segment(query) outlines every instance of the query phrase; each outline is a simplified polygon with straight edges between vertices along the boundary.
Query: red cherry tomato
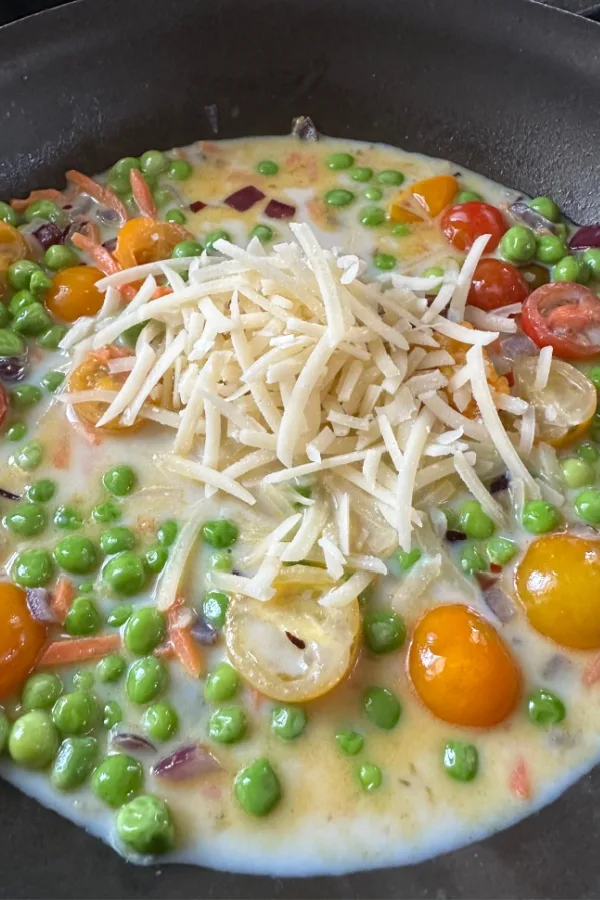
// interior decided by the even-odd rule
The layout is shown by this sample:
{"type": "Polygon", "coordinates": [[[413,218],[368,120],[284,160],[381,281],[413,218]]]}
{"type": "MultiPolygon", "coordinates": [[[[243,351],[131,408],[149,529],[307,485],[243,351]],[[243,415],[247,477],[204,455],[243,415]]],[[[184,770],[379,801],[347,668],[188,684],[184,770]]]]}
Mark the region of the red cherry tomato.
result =
{"type": "Polygon", "coordinates": [[[565,359],[574,359],[590,357],[600,353],[600,300],[592,291],[580,284],[567,282],[555,282],[538,288],[530,294],[522,308],[521,323],[523,330],[539,347],[551,346],[558,357],[565,359]]]}
{"type": "Polygon", "coordinates": [[[496,208],[486,203],[478,201],[472,201],[451,207],[441,217],[441,229],[450,243],[458,250],[462,252],[468,251],[479,236],[489,234],[490,238],[485,249],[488,253],[496,249],[502,236],[506,232],[508,227],[501,212],[496,208]]]}
{"type": "Polygon", "coordinates": [[[529,294],[529,287],[518,269],[509,263],[495,258],[487,258],[482,260],[476,265],[467,303],[487,312],[493,311],[506,305],[523,302],[529,294]]]}

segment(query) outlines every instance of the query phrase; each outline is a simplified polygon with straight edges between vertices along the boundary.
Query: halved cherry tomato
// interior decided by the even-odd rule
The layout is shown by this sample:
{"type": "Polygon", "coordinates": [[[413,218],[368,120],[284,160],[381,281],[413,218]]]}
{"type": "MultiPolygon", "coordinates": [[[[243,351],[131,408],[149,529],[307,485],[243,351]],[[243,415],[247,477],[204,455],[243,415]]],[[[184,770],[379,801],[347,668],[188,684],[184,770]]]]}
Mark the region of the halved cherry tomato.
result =
{"type": "Polygon", "coordinates": [[[556,282],[539,287],[527,298],[522,310],[521,324],[524,332],[540,347],[552,346],[556,355],[565,359],[574,359],[590,357],[600,353],[600,299],[584,285],[568,282],[556,282]]]}
{"type": "Polygon", "coordinates": [[[506,305],[523,302],[529,294],[529,287],[517,268],[505,261],[493,258],[481,259],[476,266],[468,296],[469,304],[487,312],[493,311],[506,305]]]}
{"type": "Polygon", "coordinates": [[[102,308],[103,296],[95,286],[97,281],[103,277],[103,273],[98,269],[91,266],[75,266],[58,272],[52,279],[52,286],[46,294],[45,303],[48,309],[58,318],[67,322],[73,322],[81,316],[93,316],[102,308]]]}
{"type": "Polygon", "coordinates": [[[161,223],[147,217],[130,219],[119,231],[114,256],[123,268],[128,268],[162,259],[168,258],[176,244],[188,238],[189,234],[185,229],[175,223],[161,223]]]}
{"type": "MultiPolygon", "coordinates": [[[[101,354],[90,353],[84,360],[73,372],[69,380],[68,388],[70,392],[76,392],[97,389],[117,391],[121,388],[124,376],[118,376],[109,372],[107,361],[111,354],[110,348],[106,348],[106,361],[101,354]]],[[[109,406],[106,402],[94,401],[84,401],[73,405],[74,412],[81,421],[94,427],[109,406]]],[[[146,424],[146,420],[138,417],[131,426],[126,426],[116,419],[101,427],[97,430],[106,434],[130,434],[138,430],[146,424]]]]}
{"type": "Polygon", "coordinates": [[[460,604],[438,606],[428,611],[417,624],[409,650],[408,667],[413,686],[425,706],[438,718],[456,725],[476,727],[489,727],[499,724],[516,708],[521,688],[521,676],[510,650],[494,627],[474,610],[460,604]]]}
{"type": "Polygon", "coordinates": [[[441,229],[450,243],[458,250],[462,252],[468,251],[479,236],[489,234],[490,238],[485,248],[486,252],[491,252],[497,248],[501,238],[508,228],[502,213],[495,206],[479,201],[473,201],[453,206],[444,213],[441,219],[441,229]]]}
{"type": "Polygon", "coordinates": [[[32,617],[27,604],[25,591],[14,584],[3,582],[0,586],[0,699],[16,691],[21,685],[31,670],[46,640],[46,631],[43,625],[32,617]]]}
{"type": "Polygon", "coordinates": [[[415,183],[409,189],[417,201],[424,209],[430,217],[435,218],[452,201],[458,190],[458,181],[453,175],[438,175],[415,183]]]}
{"type": "Polygon", "coordinates": [[[3,292],[7,283],[7,274],[9,266],[17,260],[27,258],[30,254],[30,248],[22,234],[17,229],[6,223],[0,221],[0,296],[3,292]]]}

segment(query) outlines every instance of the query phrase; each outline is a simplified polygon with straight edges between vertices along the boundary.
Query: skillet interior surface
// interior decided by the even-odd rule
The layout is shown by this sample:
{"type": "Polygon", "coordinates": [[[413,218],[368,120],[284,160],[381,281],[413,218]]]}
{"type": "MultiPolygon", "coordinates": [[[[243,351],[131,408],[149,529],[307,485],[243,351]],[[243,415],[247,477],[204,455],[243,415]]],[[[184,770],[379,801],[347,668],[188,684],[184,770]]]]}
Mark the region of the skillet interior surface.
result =
{"type": "MultiPolygon", "coordinates": [[[[0,29],[0,103],[3,113],[0,134],[0,197],[14,196],[37,187],[62,184],[62,173],[71,166],[95,173],[123,155],[214,137],[204,107],[217,105],[220,137],[288,132],[293,116],[308,113],[324,133],[380,141],[450,159],[525,192],[552,194],[576,222],[600,220],[600,29],[594,25],[524,0],[419,0],[418,4],[401,0],[239,0],[179,0],[173,5],[154,0],[83,0],[0,29]]],[[[243,877],[189,868],[142,869],[127,865],[106,847],[4,784],[0,791],[2,897],[455,897],[595,897],[599,892],[594,838],[600,818],[594,799],[600,789],[600,775],[590,775],[549,808],[487,841],[418,866],[333,879],[289,880],[243,877]]]]}

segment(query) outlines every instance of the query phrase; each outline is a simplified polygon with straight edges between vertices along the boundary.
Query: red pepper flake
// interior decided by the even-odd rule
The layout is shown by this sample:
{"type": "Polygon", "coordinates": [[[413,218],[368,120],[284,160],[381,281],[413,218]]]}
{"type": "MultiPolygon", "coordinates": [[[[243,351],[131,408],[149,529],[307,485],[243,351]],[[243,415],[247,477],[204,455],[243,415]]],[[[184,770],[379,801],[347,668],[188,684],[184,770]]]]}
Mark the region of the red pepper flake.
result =
{"type": "Polygon", "coordinates": [[[513,371],[510,371],[506,373],[505,372],[504,376],[509,386],[510,387],[514,386],[515,381],[513,371]]]}
{"type": "Polygon", "coordinates": [[[492,563],[490,565],[490,571],[493,573],[501,573],[502,571],[502,566],[498,564],[492,563]]]}
{"type": "Polygon", "coordinates": [[[236,191],[225,199],[224,203],[238,212],[245,212],[266,196],[260,189],[252,185],[249,185],[236,191]]]}
{"type": "Polygon", "coordinates": [[[189,208],[192,213],[196,213],[200,211],[205,208],[207,204],[199,200],[192,202],[189,206],[189,208]]]}
{"type": "Polygon", "coordinates": [[[581,679],[583,686],[590,687],[600,681],[600,654],[592,658],[583,671],[581,679]]]}
{"type": "Polygon", "coordinates": [[[269,217],[275,219],[279,219],[292,218],[295,214],[296,208],[277,200],[270,200],[265,210],[265,214],[269,217]]]}
{"type": "Polygon", "coordinates": [[[530,798],[532,792],[530,774],[527,764],[522,756],[519,756],[514,767],[509,776],[509,788],[513,794],[520,799],[525,800],[530,798]]]}

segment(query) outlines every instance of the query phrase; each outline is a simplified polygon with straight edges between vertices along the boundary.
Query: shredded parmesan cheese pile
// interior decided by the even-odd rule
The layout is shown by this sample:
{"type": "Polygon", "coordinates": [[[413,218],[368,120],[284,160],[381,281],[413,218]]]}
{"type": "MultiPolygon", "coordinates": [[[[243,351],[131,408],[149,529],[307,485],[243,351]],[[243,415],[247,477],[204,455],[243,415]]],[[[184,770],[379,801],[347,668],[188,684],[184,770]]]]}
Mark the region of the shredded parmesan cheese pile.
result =
{"type": "MultiPolygon", "coordinates": [[[[291,224],[295,242],[278,244],[268,253],[255,238],[245,250],[222,239],[214,245],[220,256],[168,260],[135,267],[101,279],[97,286],[107,294],[103,308],[96,318],[80,320],[63,341],[77,366],[85,352],[111,344],[132,326],[143,325],[133,356],[111,360],[109,368],[125,377],[120,390],[65,391],[60,399],[71,407],[86,400],[108,404],[99,426],[118,419],[129,426],[141,415],[172,431],[172,444],[155,460],[164,470],[203,485],[207,497],[222,491],[249,507],[270,502],[281,520],[248,561],[258,568],[252,578],[221,574],[221,587],[262,600],[271,599],[283,563],[298,563],[307,557],[324,562],[332,587],[319,602],[338,606],[352,601],[385,566],[380,557],[398,544],[408,552],[423,511],[447,501],[462,483],[500,526],[505,512],[481,481],[506,468],[524,496],[540,497],[541,486],[524,464],[533,447],[535,421],[526,402],[497,391],[487,382],[490,366],[484,347],[515,328],[512,306],[491,315],[468,308],[469,325],[463,324],[471,277],[489,236],[477,239],[459,271],[453,262],[442,277],[388,276],[371,283],[362,280],[363,261],[322,249],[307,224],[291,224]],[[136,297],[122,309],[118,288],[142,281],[136,297]],[[159,278],[173,292],[154,300],[159,278]],[[445,347],[462,344],[462,364],[445,347]],[[310,482],[311,494],[305,498],[293,488],[310,482]],[[346,566],[356,573],[339,585],[346,566]]],[[[200,509],[183,530],[162,580],[158,605],[169,607],[202,520],[200,509]]],[[[537,380],[547,379],[550,357],[542,353],[537,380]]]]}

